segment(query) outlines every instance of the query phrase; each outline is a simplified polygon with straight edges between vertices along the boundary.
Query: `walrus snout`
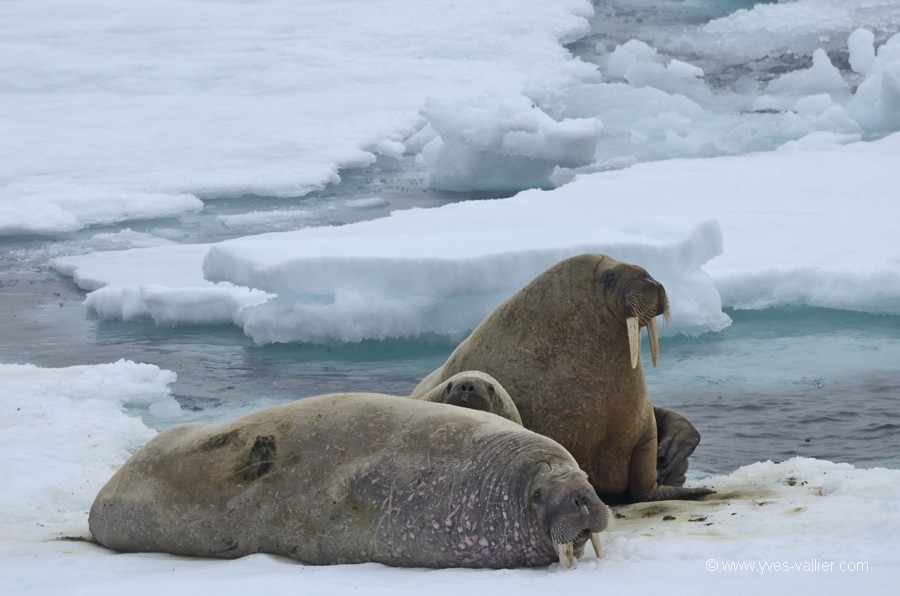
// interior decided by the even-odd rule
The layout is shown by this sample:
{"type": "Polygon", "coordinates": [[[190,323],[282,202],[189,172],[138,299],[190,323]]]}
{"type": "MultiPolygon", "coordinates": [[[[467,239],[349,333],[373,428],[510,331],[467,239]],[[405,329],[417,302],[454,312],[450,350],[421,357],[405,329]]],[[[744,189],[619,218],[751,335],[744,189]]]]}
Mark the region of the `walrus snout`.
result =
{"type": "Polygon", "coordinates": [[[669,302],[664,286],[649,275],[630,283],[625,293],[625,317],[637,317],[642,324],[662,314],[667,322],[669,318],[669,302]]]}
{"type": "Polygon", "coordinates": [[[585,544],[590,539],[598,559],[602,556],[599,533],[606,529],[609,519],[609,510],[585,479],[581,477],[574,477],[556,486],[546,495],[540,488],[533,493],[532,499],[539,508],[539,521],[557,550],[562,565],[571,568],[574,556],[583,554],[585,544]]]}
{"type": "Polygon", "coordinates": [[[491,398],[494,392],[493,388],[490,384],[475,380],[466,379],[461,381],[448,383],[445,393],[444,403],[472,409],[491,412],[492,408],[491,398]]]}
{"type": "Polygon", "coordinates": [[[658,366],[659,349],[658,330],[656,322],[656,317],[662,314],[667,325],[670,319],[669,303],[664,287],[652,277],[647,276],[630,284],[625,299],[626,326],[628,335],[632,368],[636,368],[639,359],[641,335],[640,330],[641,326],[646,326],[650,341],[652,362],[654,367],[658,366]]]}

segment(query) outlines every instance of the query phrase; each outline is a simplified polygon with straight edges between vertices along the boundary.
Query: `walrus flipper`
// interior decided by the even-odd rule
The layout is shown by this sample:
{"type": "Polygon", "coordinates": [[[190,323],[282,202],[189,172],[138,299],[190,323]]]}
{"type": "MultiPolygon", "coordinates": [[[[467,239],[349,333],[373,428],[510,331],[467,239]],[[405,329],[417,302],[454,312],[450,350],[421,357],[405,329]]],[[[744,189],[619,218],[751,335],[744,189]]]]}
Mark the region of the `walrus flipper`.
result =
{"type": "Polygon", "coordinates": [[[689,457],[695,450],[701,439],[700,434],[697,430],[686,418],[671,410],[660,407],[653,407],[657,425],[658,444],[657,463],[657,482],[662,485],[681,486],[685,483],[689,457]]]}
{"type": "Polygon", "coordinates": [[[643,502],[650,501],[677,500],[695,500],[710,494],[716,494],[715,490],[705,487],[690,487],[663,485],[658,485],[639,500],[643,502]]]}
{"type": "Polygon", "coordinates": [[[714,490],[704,487],[686,487],[660,483],[655,480],[656,476],[653,472],[657,463],[658,445],[654,431],[657,429],[651,427],[646,438],[633,452],[630,464],[628,493],[632,502],[640,502],[670,500],[693,500],[714,493],[714,490]]]}

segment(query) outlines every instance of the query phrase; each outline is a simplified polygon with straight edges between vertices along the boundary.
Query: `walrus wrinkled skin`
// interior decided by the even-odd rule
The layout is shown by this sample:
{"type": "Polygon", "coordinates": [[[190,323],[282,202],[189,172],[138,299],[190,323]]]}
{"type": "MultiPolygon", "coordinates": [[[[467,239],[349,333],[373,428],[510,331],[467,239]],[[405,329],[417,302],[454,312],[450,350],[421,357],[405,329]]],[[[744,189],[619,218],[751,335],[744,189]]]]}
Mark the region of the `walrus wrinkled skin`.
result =
{"type": "Polygon", "coordinates": [[[668,316],[668,303],[664,288],[642,268],[601,255],[581,255],[558,262],[496,308],[450,356],[445,364],[424,379],[411,395],[426,393],[459,371],[475,369],[494,376],[514,400],[525,427],[556,440],[575,457],[599,495],[607,502],[628,502],[696,498],[714,491],[703,489],[659,484],[657,478],[683,481],[688,456],[699,441],[697,431],[679,415],[664,410],[656,413],[649,399],[639,354],[640,329],[648,328],[654,365],[659,355],[655,316],[668,316]],[[658,453],[657,414],[667,421],[666,453],[658,453]],[[657,458],[664,467],[658,475],[657,458]]]}
{"type": "Polygon", "coordinates": [[[444,403],[461,407],[490,412],[522,425],[521,417],[513,400],[498,381],[486,373],[479,371],[464,371],[453,376],[427,393],[415,396],[412,398],[437,403],[444,403]]]}
{"type": "Polygon", "coordinates": [[[308,398],[253,413],[223,425],[191,424],[175,427],[155,437],[126,462],[99,493],[90,511],[89,528],[99,543],[114,550],[130,552],[151,551],[202,557],[235,558],[256,552],[289,556],[310,564],[377,562],[397,566],[510,568],[547,565],[581,551],[589,537],[599,549],[598,533],[606,527],[608,512],[571,455],[553,441],[495,415],[459,407],[375,394],[335,394],[308,398]]]}

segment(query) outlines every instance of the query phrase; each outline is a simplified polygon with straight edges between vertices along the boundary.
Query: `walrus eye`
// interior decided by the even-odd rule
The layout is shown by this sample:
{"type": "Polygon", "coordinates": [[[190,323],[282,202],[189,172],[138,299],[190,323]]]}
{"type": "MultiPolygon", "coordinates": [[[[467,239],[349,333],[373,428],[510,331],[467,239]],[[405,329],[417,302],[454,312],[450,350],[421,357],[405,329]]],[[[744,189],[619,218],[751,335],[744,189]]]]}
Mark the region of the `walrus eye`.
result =
{"type": "Polygon", "coordinates": [[[494,394],[495,391],[494,386],[489,384],[487,387],[487,389],[490,394],[494,394]]]}
{"type": "Polygon", "coordinates": [[[450,393],[451,392],[453,387],[453,383],[451,381],[447,386],[445,390],[446,393],[450,393]]]}
{"type": "Polygon", "coordinates": [[[614,284],[615,280],[615,276],[613,272],[609,271],[605,272],[601,279],[601,283],[605,286],[608,287],[614,284]]]}
{"type": "Polygon", "coordinates": [[[538,503],[542,501],[542,492],[539,488],[533,492],[532,497],[531,497],[533,502],[538,502],[538,503]]]}

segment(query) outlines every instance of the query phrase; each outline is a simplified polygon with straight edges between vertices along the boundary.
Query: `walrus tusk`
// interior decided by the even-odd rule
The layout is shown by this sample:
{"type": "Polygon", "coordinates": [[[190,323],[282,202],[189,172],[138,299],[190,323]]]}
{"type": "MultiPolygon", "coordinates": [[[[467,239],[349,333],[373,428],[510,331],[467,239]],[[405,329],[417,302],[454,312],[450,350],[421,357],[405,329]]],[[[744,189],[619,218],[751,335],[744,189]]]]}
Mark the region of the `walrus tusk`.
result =
{"type": "Polygon", "coordinates": [[[556,544],[557,553],[559,557],[560,565],[566,568],[573,568],[574,547],[573,543],[556,544]]]}
{"type": "Polygon", "coordinates": [[[659,345],[658,330],[655,317],[649,320],[647,324],[648,335],[650,340],[650,346],[653,366],[657,367],[658,363],[659,345]]]}
{"type": "Polygon", "coordinates": [[[640,324],[637,317],[628,317],[626,320],[630,351],[632,368],[636,368],[639,358],[641,337],[640,336],[640,324]]]}
{"type": "Polygon", "coordinates": [[[600,535],[599,531],[591,534],[591,543],[595,552],[597,558],[599,559],[603,558],[602,548],[600,535]]]}

